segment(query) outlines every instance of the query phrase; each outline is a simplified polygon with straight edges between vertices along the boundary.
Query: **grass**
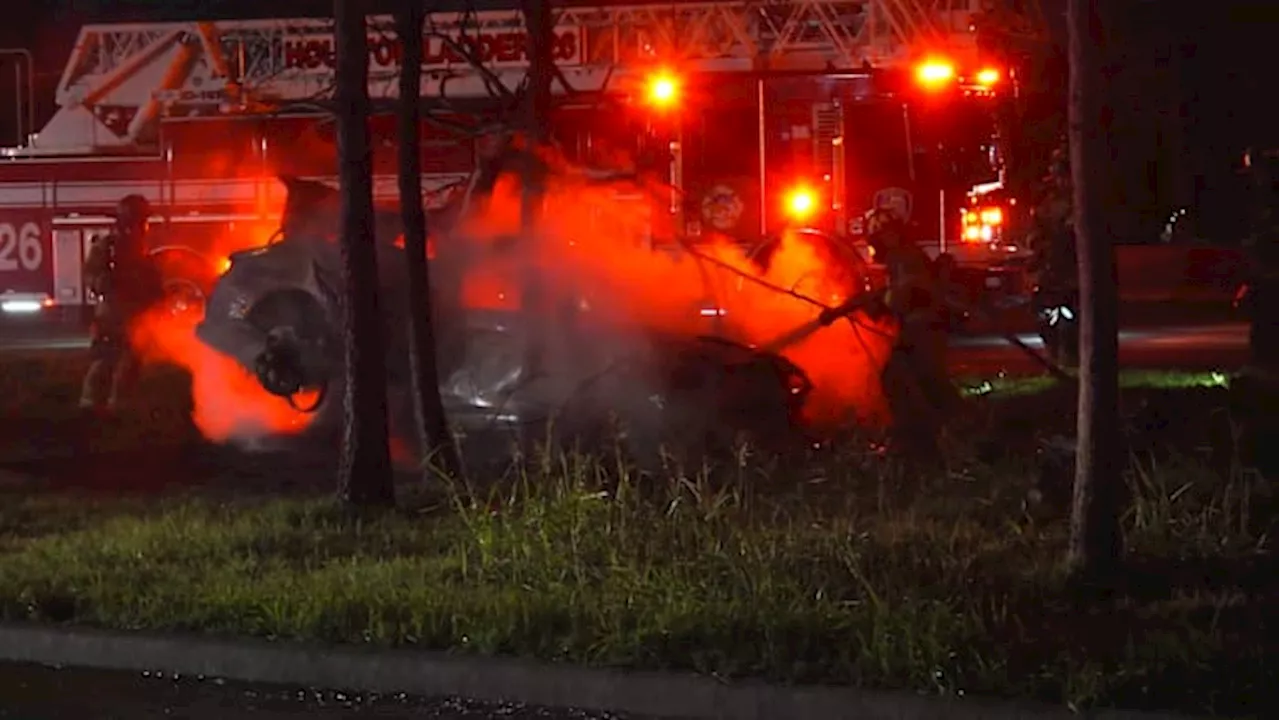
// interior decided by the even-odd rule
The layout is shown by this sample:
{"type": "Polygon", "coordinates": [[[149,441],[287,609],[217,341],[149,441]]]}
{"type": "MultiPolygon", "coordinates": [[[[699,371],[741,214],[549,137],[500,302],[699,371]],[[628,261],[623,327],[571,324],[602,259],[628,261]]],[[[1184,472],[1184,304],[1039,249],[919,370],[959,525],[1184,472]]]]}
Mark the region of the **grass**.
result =
{"type": "Polygon", "coordinates": [[[357,518],[326,500],[216,501],[197,497],[85,502],[64,496],[9,496],[0,508],[0,615],[19,620],[427,647],[614,666],[682,669],[723,676],[905,688],[927,693],[1030,696],[1080,707],[1103,704],[1247,713],[1276,675],[1275,650],[1255,638],[1275,636],[1275,499],[1272,486],[1243,471],[1224,476],[1205,466],[1133,464],[1127,475],[1134,498],[1125,520],[1129,543],[1149,577],[1107,598],[1073,592],[1056,562],[1064,545],[1065,523],[1028,508],[1022,483],[1007,481],[1012,468],[970,468],[964,476],[935,479],[896,477],[854,455],[814,460],[803,475],[759,475],[745,466],[645,480],[597,460],[564,455],[483,492],[454,486],[438,505],[357,518]],[[1176,577],[1164,568],[1212,560],[1221,577],[1176,577]]]}
{"type": "Polygon", "coordinates": [[[120,417],[110,422],[101,422],[90,432],[84,415],[78,408],[81,380],[90,363],[87,354],[80,352],[6,352],[0,370],[0,463],[12,463],[80,453],[111,453],[142,447],[173,446],[188,443],[193,439],[194,429],[190,421],[189,378],[179,371],[168,369],[149,370],[141,377],[136,396],[143,401],[122,411],[120,417]]]}
{"type": "MultiPolygon", "coordinates": [[[[1229,377],[1221,371],[1195,372],[1160,370],[1125,370],[1120,373],[1120,388],[1125,389],[1181,389],[1226,387],[1229,377]]],[[[1035,395],[1050,389],[1058,382],[1049,375],[1026,376],[973,377],[958,379],[963,393],[968,396],[988,396],[1035,395]]]]}
{"type": "MultiPolygon", "coordinates": [[[[623,667],[688,670],[721,676],[906,689],[928,694],[1032,697],[1075,707],[1116,706],[1262,716],[1276,675],[1276,495],[1274,481],[1176,438],[1177,451],[1134,450],[1124,475],[1131,495],[1124,522],[1130,555],[1126,581],[1103,595],[1075,587],[1060,567],[1067,529],[1064,507],[1035,493],[1044,481],[1030,452],[1008,441],[998,424],[976,423],[999,441],[1001,452],[988,457],[964,449],[977,440],[966,436],[947,468],[931,473],[908,472],[850,443],[783,462],[745,454],[720,466],[641,477],[620,460],[550,453],[530,458],[509,477],[491,485],[452,484],[442,490],[403,487],[401,511],[356,516],[324,498],[231,499],[194,493],[128,497],[0,489],[0,618],[15,620],[431,648],[623,667]]],[[[1124,381],[1131,402],[1174,398],[1171,415],[1205,414],[1223,400],[1210,375],[1130,375],[1124,381]]],[[[994,382],[989,414],[1007,424],[1041,427],[1071,396],[994,382]]],[[[1207,422],[1199,418],[1187,425],[1202,435],[1207,422]]]]}

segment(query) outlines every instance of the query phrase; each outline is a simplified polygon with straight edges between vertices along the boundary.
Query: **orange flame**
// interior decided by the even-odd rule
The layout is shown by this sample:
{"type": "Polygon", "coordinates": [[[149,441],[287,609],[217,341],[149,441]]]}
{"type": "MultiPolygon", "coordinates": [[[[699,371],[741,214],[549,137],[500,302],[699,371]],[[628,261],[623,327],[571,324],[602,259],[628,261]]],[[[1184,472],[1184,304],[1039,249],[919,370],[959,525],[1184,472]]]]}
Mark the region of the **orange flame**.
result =
{"type": "MultiPolygon", "coordinates": [[[[217,352],[200,342],[195,336],[193,325],[157,309],[142,316],[131,329],[133,344],[143,362],[161,362],[175,364],[189,371],[192,377],[193,422],[205,437],[216,442],[261,437],[267,435],[293,435],[306,428],[313,416],[296,410],[284,399],[269,393],[233,359],[217,352]]],[[[298,406],[306,408],[310,399],[299,399],[298,406]]]]}

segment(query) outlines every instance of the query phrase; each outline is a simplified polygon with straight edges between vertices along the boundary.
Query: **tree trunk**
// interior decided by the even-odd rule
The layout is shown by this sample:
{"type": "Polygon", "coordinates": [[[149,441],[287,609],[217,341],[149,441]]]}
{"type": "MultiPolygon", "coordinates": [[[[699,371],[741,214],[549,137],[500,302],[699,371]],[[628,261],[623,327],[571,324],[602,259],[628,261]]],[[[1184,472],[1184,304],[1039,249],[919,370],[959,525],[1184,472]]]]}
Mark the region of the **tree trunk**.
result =
{"type": "Polygon", "coordinates": [[[1106,146],[1110,112],[1103,63],[1107,52],[1101,14],[1105,0],[1068,0],[1068,16],[1070,73],[1068,123],[1079,278],[1080,346],[1081,360],[1079,381],[1076,474],[1073,496],[1068,565],[1084,578],[1104,579],[1120,560],[1122,544],[1119,522],[1123,478],[1119,442],[1117,287],[1105,181],[1112,175],[1106,146]]]}
{"type": "Polygon", "coordinates": [[[395,504],[388,441],[387,398],[385,350],[379,299],[379,282],[375,238],[371,157],[368,121],[370,102],[367,85],[368,55],[365,3],[361,0],[335,0],[336,77],[337,85],[335,93],[341,203],[341,252],[345,290],[343,323],[345,360],[344,434],[339,472],[339,496],[347,503],[358,506],[395,504]]]}
{"type": "MultiPolygon", "coordinates": [[[[400,104],[398,115],[399,190],[404,228],[404,242],[407,268],[409,353],[418,444],[423,458],[434,460],[440,469],[453,476],[459,472],[459,463],[440,394],[433,320],[433,307],[426,238],[426,219],[422,198],[420,150],[421,141],[420,90],[422,72],[424,8],[418,0],[406,0],[396,15],[396,31],[402,42],[402,65],[399,84],[400,104]]],[[[424,471],[429,477],[430,467],[424,464],[424,471]]]]}
{"type": "Polygon", "coordinates": [[[549,0],[521,0],[521,8],[527,30],[529,62],[527,92],[523,99],[522,122],[527,145],[522,171],[521,221],[525,239],[530,245],[526,251],[526,272],[523,281],[522,306],[531,329],[525,364],[528,375],[534,378],[542,373],[546,357],[547,317],[553,300],[545,295],[551,290],[541,282],[538,270],[541,254],[534,231],[545,188],[539,153],[550,141],[551,85],[554,72],[552,49],[554,31],[549,0]]]}
{"type": "Polygon", "coordinates": [[[550,139],[550,117],[552,106],[552,83],[554,76],[553,44],[554,36],[553,20],[549,0],[522,0],[521,5],[528,36],[529,78],[528,93],[525,99],[525,128],[534,147],[547,144],[550,139]]]}
{"type": "Polygon", "coordinates": [[[1249,316],[1249,362],[1240,375],[1231,382],[1244,422],[1244,450],[1248,460],[1268,479],[1280,477],[1280,450],[1274,439],[1280,436],[1280,416],[1274,409],[1280,405],[1280,150],[1273,146],[1257,146],[1248,151],[1248,159],[1253,181],[1251,232],[1253,243],[1248,281],[1249,286],[1244,308],[1249,316]]]}

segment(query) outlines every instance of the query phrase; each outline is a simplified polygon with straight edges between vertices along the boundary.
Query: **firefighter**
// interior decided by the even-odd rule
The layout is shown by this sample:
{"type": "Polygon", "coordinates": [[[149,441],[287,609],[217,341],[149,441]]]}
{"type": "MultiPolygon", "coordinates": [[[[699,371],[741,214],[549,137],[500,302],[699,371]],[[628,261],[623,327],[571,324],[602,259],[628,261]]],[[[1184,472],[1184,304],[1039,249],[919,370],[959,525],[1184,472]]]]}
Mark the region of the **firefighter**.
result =
{"type": "Polygon", "coordinates": [[[926,453],[934,453],[943,422],[959,405],[960,396],[947,377],[946,360],[947,336],[947,305],[932,262],[919,246],[908,239],[905,222],[890,210],[876,209],[867,214],[866,233],[876,258],[887,268],[888,283],[883,295],[881,311],[886,312],[898,323],[898,333],[889,357],[882,371],[882,384],[891,414],[891,438],[894,443],[926,453]]]}
{"type": "Polygon", "coordinates": [[[137,368],[128,333],[133,322],[147,309],[163,297],[163,286],[159,271],[150,257],[146,243],[151,209],[146,199],[139,195],[129,195],[119,202],[116,209],[116,226],[113,232],[95,239],[86,258],[84,271],[86,287],[98,296],[91,331],[91,363],[83,382],[80,406],[84,409],[113,411],[117,407],[121,393],[134,379],[137,368]]]}
{"type": "Polygon", "coordinates": [[[1074,366],[1078,360],[1078,271],[1073,216],[1072,188],[1069,163],[1065,147],[1060,147],[1053,152],[1047,174],[1042,181],[1042,198],[1033,211],[1034,217],[1030,242],[1034,254],[1033,267],[1038,277],[1035,298],[1041,337],[1054,360],[1061,365],[1074,366]]]}

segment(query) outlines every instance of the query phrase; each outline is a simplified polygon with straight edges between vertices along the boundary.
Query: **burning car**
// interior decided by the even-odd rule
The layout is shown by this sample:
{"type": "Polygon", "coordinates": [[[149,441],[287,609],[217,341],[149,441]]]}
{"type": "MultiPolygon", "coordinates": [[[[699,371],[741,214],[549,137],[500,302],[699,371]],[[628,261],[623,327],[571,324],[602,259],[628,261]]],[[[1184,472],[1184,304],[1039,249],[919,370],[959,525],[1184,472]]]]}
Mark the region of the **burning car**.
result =
{"type": "MultiPolygon", "coordinates": [[[[780,442],[793,436],[811,384],[803,371],[787,359],[722,337],[674,332],[642,322],[593,312],[585,294],[564,295],[556,310],[535,314],[518,307],[482,307],[465,301],[461,281],[479,265],[511,263],[499,243],[479,250],[456,230],[433,238],[433,303],[441,397],[451,424],[467,438],[509,438],[526,431],[551,432],[563,440],[596,441],[604,428],[621,434],[635,452],[652,453],[660,446],[704,449],[749,436],[760,442],[780,442]]],[[[233,360],[265,390],[312,417],[299,436],[332,441],[341,425],[343,400],[342,269],[337,239],[339,196],[335,190],[315,182],[282,178],[289,192],[280,231],[269,245],[232,254],[229,268],[213,286],[195,336],[207,347],[233,360]]],[[[400,220],[395,208],[379,207],[375,227],[390,388],[388,399],[393,433],[405,437],[412,421],[407,336],[408,308],[400,220]]],[[[447,213],[455,219],[466,211],[455,206],[447,213]]]]}

